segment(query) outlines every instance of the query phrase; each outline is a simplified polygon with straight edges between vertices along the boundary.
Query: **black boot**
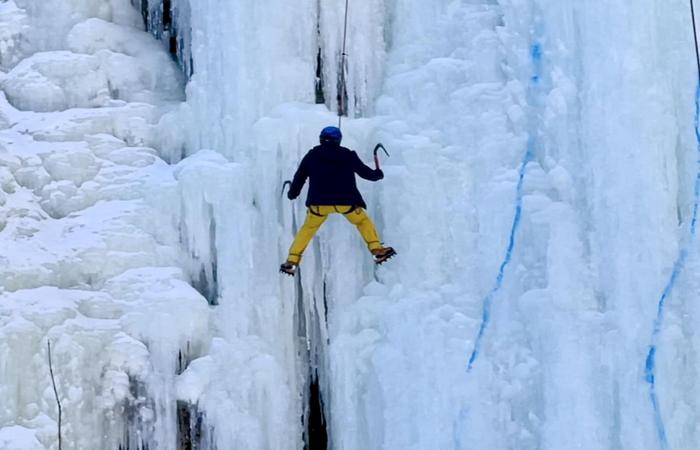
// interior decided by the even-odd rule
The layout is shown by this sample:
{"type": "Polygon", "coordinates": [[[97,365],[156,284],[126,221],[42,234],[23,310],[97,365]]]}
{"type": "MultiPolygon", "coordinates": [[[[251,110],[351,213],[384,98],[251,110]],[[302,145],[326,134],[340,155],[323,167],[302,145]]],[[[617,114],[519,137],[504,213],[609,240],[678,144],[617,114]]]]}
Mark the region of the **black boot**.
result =
{"type": "Polygon", "coordinates": [[[380,265],[397,254],[395,250],[391,247],[383,247],[383,248],[372,250],[371,252],[374,257],[374,260],[376,264],[380,265]]]}
{"type": "Polygon", "coordinates": [[[294,276],[296,272],[297,264],[289,261],[287,261],[281,265],[279,269],[280,273],[284,273],[291,276],[294,276]]]}

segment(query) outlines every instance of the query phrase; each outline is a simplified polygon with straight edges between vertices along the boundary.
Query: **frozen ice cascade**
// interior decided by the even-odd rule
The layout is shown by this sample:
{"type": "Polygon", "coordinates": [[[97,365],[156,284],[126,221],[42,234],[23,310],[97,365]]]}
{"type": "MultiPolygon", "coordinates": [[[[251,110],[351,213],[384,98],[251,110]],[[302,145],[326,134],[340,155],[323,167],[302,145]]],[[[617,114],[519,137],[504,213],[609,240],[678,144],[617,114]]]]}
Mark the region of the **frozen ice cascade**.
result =
{"type": "Polygon", "coordinates": [[[309,248],[296,280],[275,273],[304,214],[303,202],[282,199],[282,187],[323,126],[335,123],[345,0],[0,0],[0,450],[58,450],[57,413],[46,351],[49,339],[63,416],[62,448],[88,450],[286,450],[291,449],[386,450],[697,450],[700,443],[700,239],[692,239],[698,157],[695,119],[697,75],[688,0],[349,0],[346,84],[348,117],[343,120],[344,143],[369,163],[373,145],[380,140],[390,151],[382,183],[360,185],[385,242],[400,254],[377,270],[358,236],[341,218],[331,218],[309,248]],[[646,362],[653,347],[653,398],[646,362]]]}

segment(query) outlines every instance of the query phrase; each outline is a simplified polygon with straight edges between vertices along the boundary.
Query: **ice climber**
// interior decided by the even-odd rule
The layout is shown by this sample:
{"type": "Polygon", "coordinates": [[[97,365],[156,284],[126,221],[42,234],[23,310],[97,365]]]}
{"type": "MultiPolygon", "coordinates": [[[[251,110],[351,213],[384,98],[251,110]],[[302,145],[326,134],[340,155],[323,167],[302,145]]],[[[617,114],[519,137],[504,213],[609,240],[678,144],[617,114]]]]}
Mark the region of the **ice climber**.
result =
{"type": "Polygon", "coordinates": [[[315,234],[330,214],[340,213],[351,223],[356,226],[367,245],[377,264],[381,264],[396,254],[393,248],[382,246],[374,224],[365,211],[366,205],[356,185],[355,173],[366,180],[379,181],[385,176],[380,168],[372,169],[363,163],[355,152],[341,146],[342,134],[339,128],[331,126],[323,129],[320,135],[320,144],[309,151],[302,160],[295,174],[287,195],[291,201],[299,196],[307,178],[310,179],[306,205],[308,209],[305,222],[292,243],[287,261],[281,265],[280,272],[294,275],[303,253],[315,234]]]}

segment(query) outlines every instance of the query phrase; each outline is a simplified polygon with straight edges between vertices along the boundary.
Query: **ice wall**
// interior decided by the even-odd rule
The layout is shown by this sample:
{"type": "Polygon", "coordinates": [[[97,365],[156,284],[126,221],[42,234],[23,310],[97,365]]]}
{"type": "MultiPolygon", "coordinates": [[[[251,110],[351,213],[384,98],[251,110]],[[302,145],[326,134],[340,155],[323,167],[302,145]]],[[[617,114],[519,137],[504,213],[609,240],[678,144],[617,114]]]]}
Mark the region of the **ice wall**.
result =
{"type": "MultiPolygon", "coordinates": [[[[385,88],[389,113],[398,110],[409,131],[434,148],[405,163],[410,187],[384,187],[380,200],[388,240],[403,249],[400,282],[388,284],[390,304],[377,308],[374,350],[364,362],[352,361],[356,373],[366,373],[368,400],[353,404],[358,423],[385,419],[366,440],[370,448],[380,442],[388,448],[450,448],[660,448],[643,369],[657,303],[688,228],[696,166],[693,118],[695,75],[687,4],[618,4],[605,6],[551,2],[501,2],[497,7],[404,4],[404,10],[419,11],[414,20],[394,23],[394,33],[405,37],[406,44],[394,41],[385,88]],[[536,156],[527,167],[522,221],[517,232],[513,257],[495,304],[481,359],[470,374],[459,373],[465,362],[460,342],[475,335],[479,314],[471,308],[490,291],[505,250],[514,212],[516,170],[530,140],[536,156]],[[494,62],[479,56],[478,67],[457,72],[468,76],[465,90],[450,79],[447,98],[440,102],[440,82],[451,72],[436,65],[458,64],[467,42],[475,42],[494,62]],[[427,26],[436,38],[426,62],[408,75],[392,77],[391,57],[412,54],[427,26]],[[449,24],[483,16],[489,9],[498,21],[465,28],[460,40],[449,24]],[[492,112],[474,117],[502,85],[504,102],[492,112]],[[532,47],[541,47],[541,74],[534,92],[528,88],[535,73],[532,47]],[[440,170],[443,157],[451,167],[468,157],[467,169],[453,177],[440,170]],[[410,200],[429,194],[430,201],[396,202],[408,190],[410,200]],[[493,50],[483,44],[494,29],[493,50]],[[505,126],[489,135],[500,116],[505,126]],[[459,103],[465,93],[473,93],[469,102],[459,103]],[[450,154],[439,153],[451,145],[458,147],[450,154]],[[470,265],[455,265],[463,257],[470,265]],[[470,123],[479,128],[469,135],[470,123]],[[457,186],[465,190],[451,197],[457,186]]],[[[688,279],[681,277],[669,306],[671,313],[659,348],[666,348],[658,379],[662,415],[669,430],[669,448],[692,448],[698,444],[694,420],[696,390],[681,373],[694,373],[695,361],[686,353],[694,344],[688,333],[695,316],[686,312],[693,292],[688,279]]],[[[335,376],[356,380],[344,364],[335,376]]],[[[692,256],[684,275],[694,277],[692,256]]],[[[362,330],[352,342],[365,342],[362,330]]],[[[360,303],[353,309],[366,320],[360,303]]],[[[463,342],[468,354],[473,343],[463,342]]]]}
{"type": "MultiPolygon", "coordinates": [[[[395,151],[379,188],[364,186],[386,241],[400,250],[400,258],[374,276],[351,229],[330,222],[308,255],[301,273],[305,303],[318,312],[320,298],[328,305],[327,321],[319,314],[330,344],[322,345],[332,445],[343,448],[660,448],[644,368],[656,306],[684,236],[693,202],[692,186],[696,169],[693,124],[694,75],[689,17],[686,3],[614,3],[606,6],[584,3],[534,1],[474,2],[427,2],[399,1],[356,6],[349,12],[351,46],[349,70],[366,80],[367,91],[351,82],[353,113],[368,119],[346,122],[347,143],[365,153],[378,138],[395,151]],[[480,359],[471,374],[464,371],[482,315],[482,300],[493,287],[509,239],[515,212],[518,169],[530,144],[533,154],[525,169],[520,222],[514,230],[513,253],[496,296],[480,359]]],[[[194,78],[188,99],[196,131],[188,146],[209,146],[251,166],[254,189],[270,197],[321,126],[333,121],[316,107],[281,102],[311,103],[315,42],[321,42],[325,101],[333,109],[343,1],[299,5],[283,18],[302,17],[276,26],[273,33],[250,33],[227,53],[236,64],[215,82],[194,78]],[[239,72],[253,59],[257,77],[245,79],[239,72]],[[297,40],[298,30],[312,31],[322,30],[297,40]],[[303,63],[288,68],[292,57],[303,63]]],[[[693,448],[696,444],[694,371],[691,298],[693,257],[675,289],[662,339],[658,383],[671,448],[693,448]]],[[[216,51],[217,34],[246,29],[241,25],[225,29],[197,21],[213,16],[204,4],[192,11],[193,28],[209,39],[207,46],[194,45],[195,65],[212,78],[224,63],[216,51]]],[[[279,216],[287,232],[278,235],[278,259],[283,257],[291,226],[286,205],[280,211],[261,211],[261,218],[279,216]]],[[[229,17],[252,17],[283,5],[265,4],[229,17]]],[[[293,286],[288,282],[281,295],[288,299],[293,286]]],[[[260,246],[274,237],[261,232],[260,246]]]]}
{"type": "MultiPolygon", "coordinates": [[[[164,124],[185,125],[182,139],[167,143],[174,162],[184,155],[192,155],[182,162],[191,165],[206,148],[214,149],[235,163],[237,172],[213,177],[209,165],[185,187],[185,208],[194,212],[185,216],[186,243],[210,280],[216,279],[217,312],[214,326],[221,331],[220,352],[209,357],[213,366],[198,372],[196,360],[184,376],[194,385],[203,384],[192,396],[206,412],[210,422],[217,430],[216,443],[220,449],[245,444],[255,448],[300,448],[310,439],[308,426],[311,383],[317,375],[326,408],[326,420],[330,418],[328,376],[325,349],[328,334],[324,293],[332,288],[332,277],[323,273],[325,246],[309,251],[300,286],[277,277],[276,268],[287,252],[294,221],[302,221],[301,209],[293,210],[280,196],[283,180],[290,175],[304,151],[314,144],[319,128],[336,120],[327,107],[335,108],[341,42],[337,26],[344,18],[334,3],[294,3],[278,1],[265,3],[190,4],[194,72],[187,87],[188,100],[181,108],[164,119],[164,124]],[[318,72],[322,73],[322,86],[327,105],[315,105],[318,72]],[[247,424],[243,427],[228,427],[231,409],[247,424]],[[245,398],[246,402],[222,400],[220,392],[227,392],[226,399],[245,398]],[[233,364],[230,354],[241,354],[241,360],[233,364]],[[211,233],[210,223],[216,223],[216,233],[211,233]],[[260,364],[246,364],[251,357],[260,364]],[[262,392],[252,398],[250,392],[262,392]]],[[[369,109],[381,81],[383,43],[377,50],[358,41],[351,43],[353,64],[347,76],[353,116],[369,109]]],[[[381,3],[371,3],[368,10],[378,12],[370,23],[364,23],[362,9],[349,17],[349,27],[372,32],[366,38],[382,41],[384,16],[381,3]]],[[[347,124],[353,130],[347,142],[365,143],[370,121],[347,124]]],[[[344,235],[336,248],[340,251],[359,251],[352,236],[344,235]]],[[[371,268],[359,262],[347,262],[350,275],[359,271],[371,275],[371,268]]],[[[349,298],[356,298],[363,280],[345,283],[349,298]]],[[[224,160],[212,161],[219,166],[224,160]]]]}
{"type": "Polygon", "coordinates": [[[185,1],[13,1],[0,5],[0,78],[5,99],[0,106],[2,238],[1,360],[19,362],[0,366],[0,391],[20,393],[0,409],[0,441],[6,448],[55,448],[55,412],[47,377],[45,338],[55,340],[59,385],[66,401],[68,445],[74,448],[215,448],[286,449],[328,445],[338,449],[646,449],[699,447],[696,340],[697,242],[688,238],[697,160],[693,123],[696,76],[687,3],[681,0],[596,3],[546,0],[461,1],[377,0],[349,3],[346,86],[350,118],[343,119],[344,142],[369,162],[371,148],[379,139],[391,150],[383,183],[360,184],[385,241],[399,250],[399,257],[377,271],[354,231],[338,218],[330,219],[306,254],[298,279],[277,278],[276,269],[303,217],[303,205],[281,199],[282,186],[324,125],[335,123],[345,1],[340,0],[239,2],[185,1]],[[644,369],[658,303],[680,251],[689,255],[672,288],[657,345],[655,379],[659,402],[656,420],[644,369]],[[466,370],[490,291],[492,306],[472,371],[466,370]],[[182,103],[183,82],[167,53],[175,56],[188,80],[182,103]]]}
{"type": "Polygon", "coordinates": [[[159,157],[159,119],[184,99],[183,80],[174,62],[154,39],[133,25],[141,26],[140,17],[127,1],[52,2],[42,1],[0,2],[0,90],[0,380],[0,447],[4,449],[58,448],[57,429],[58,410],[51,387],[47,357],[47,340],[52,341],[53,367],[63,412],[62,436],[64,449],[113,449],[176,448],[178,438],[176,377],[194,357],[206,352],[211,342],[207,301],[196,291],[186,269],[189,258],[180,251],[179,220],[181,212],[175,170],[159,157]]]}

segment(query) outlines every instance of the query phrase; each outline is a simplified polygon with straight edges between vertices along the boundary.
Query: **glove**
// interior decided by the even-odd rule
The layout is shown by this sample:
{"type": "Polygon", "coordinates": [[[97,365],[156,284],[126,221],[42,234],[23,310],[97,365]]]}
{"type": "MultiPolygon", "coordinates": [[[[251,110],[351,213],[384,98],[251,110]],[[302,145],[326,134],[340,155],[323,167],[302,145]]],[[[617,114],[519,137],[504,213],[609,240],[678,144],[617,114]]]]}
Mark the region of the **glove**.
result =
{"type": "Polygon", "coordinates": [[[290,189],[287,193],[287,197],[289,200],[293,200],[297,198],[298,196],[299,195],[294,195],[290,189]]]}

